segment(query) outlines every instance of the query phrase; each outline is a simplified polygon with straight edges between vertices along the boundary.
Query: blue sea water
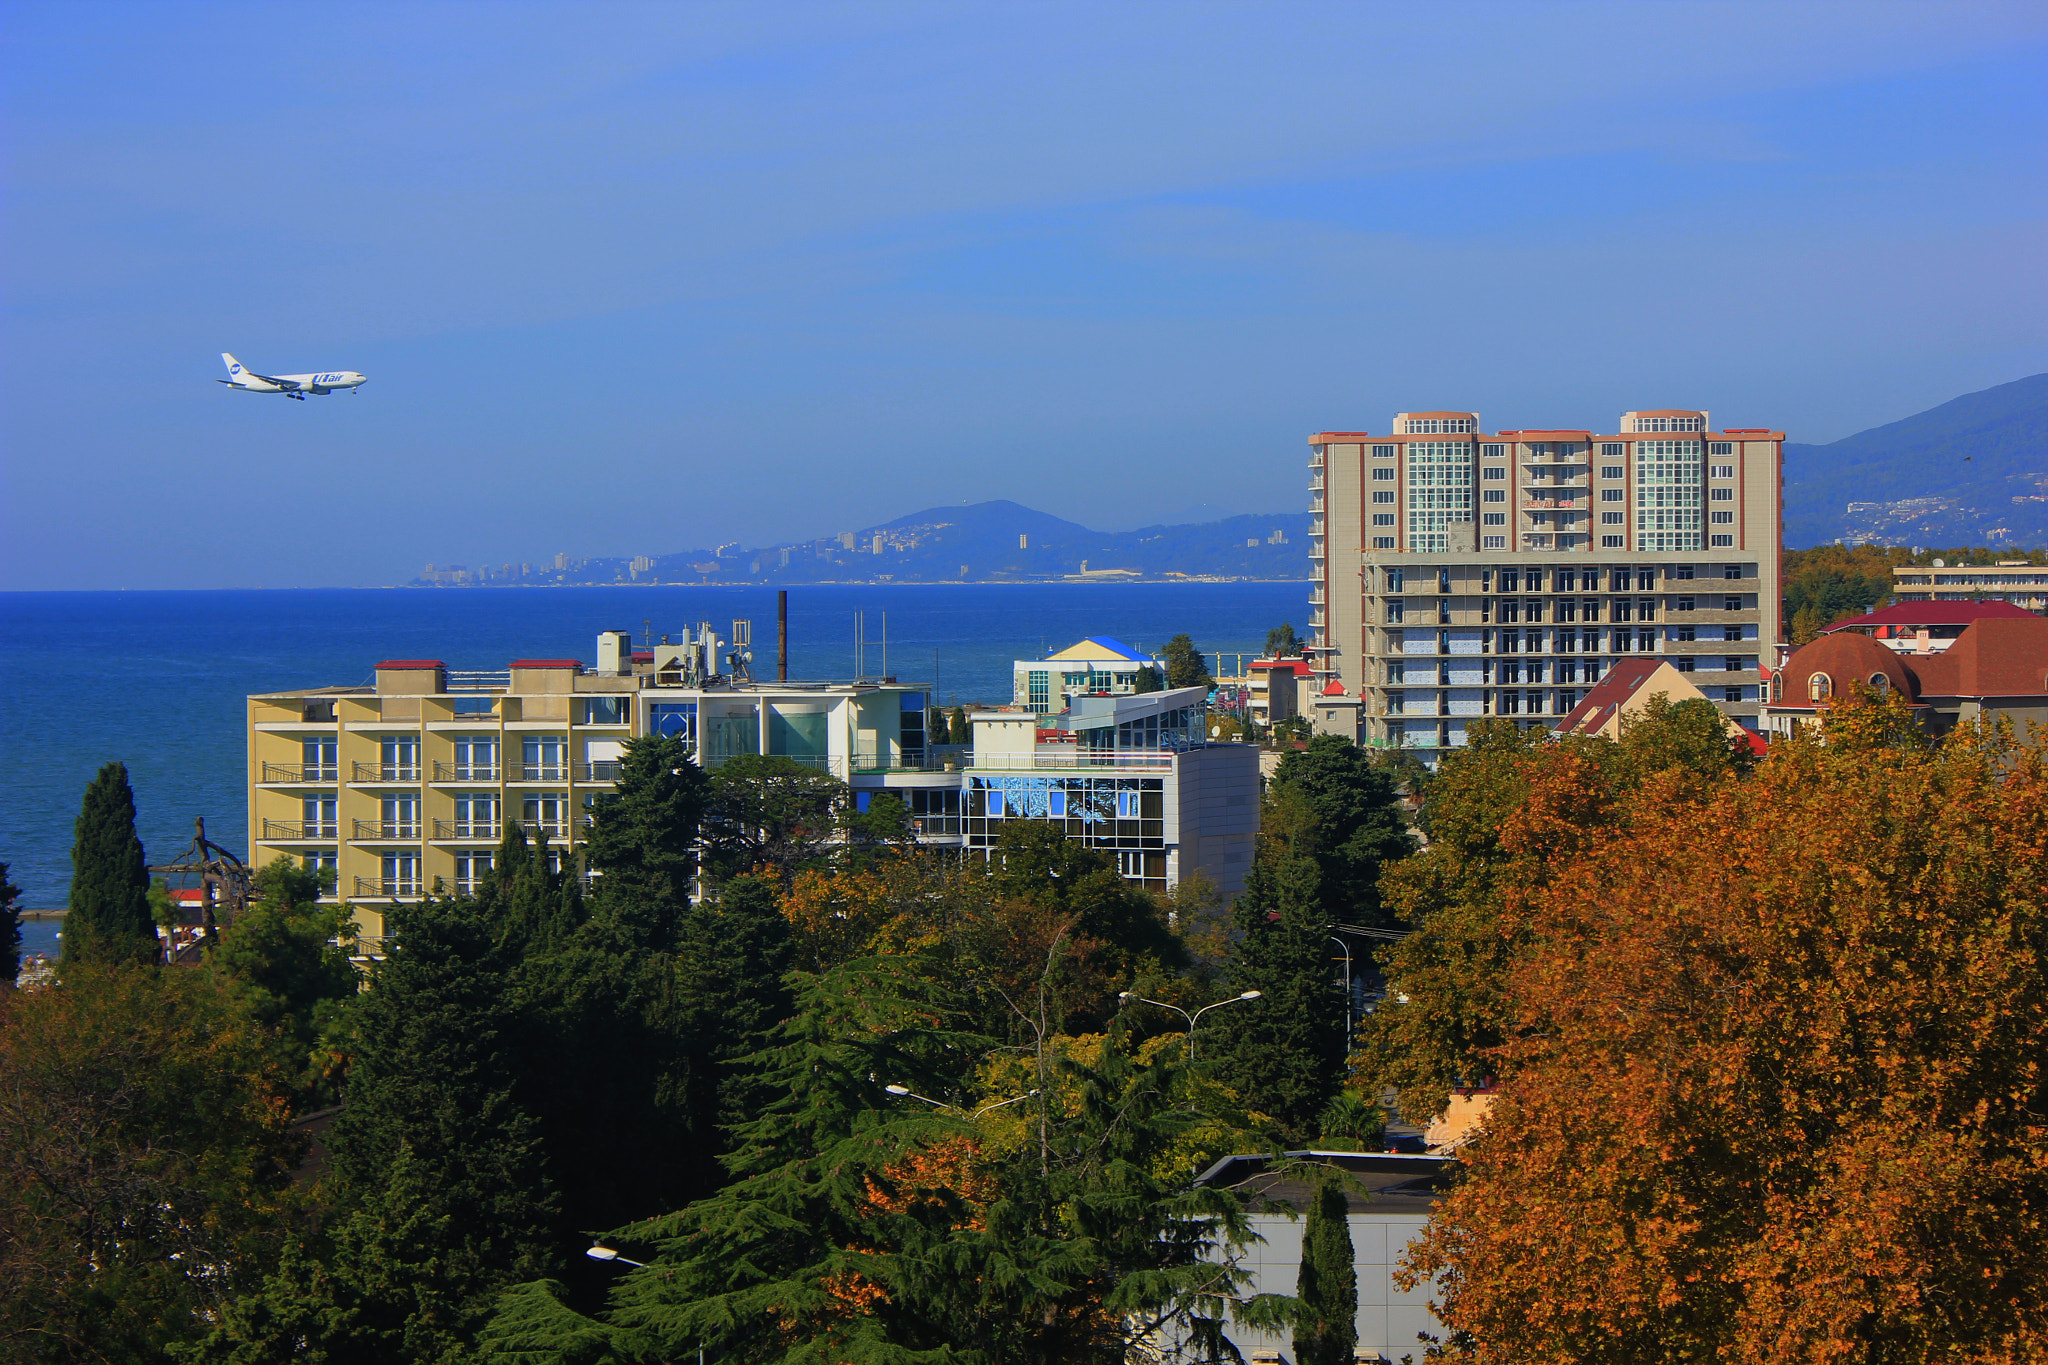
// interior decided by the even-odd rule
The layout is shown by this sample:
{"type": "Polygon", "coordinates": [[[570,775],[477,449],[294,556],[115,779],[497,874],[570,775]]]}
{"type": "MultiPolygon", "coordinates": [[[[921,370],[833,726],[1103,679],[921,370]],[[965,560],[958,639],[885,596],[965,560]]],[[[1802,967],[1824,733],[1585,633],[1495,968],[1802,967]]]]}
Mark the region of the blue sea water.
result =
{"type": "MultiPolygon", "coordinates": [[[[547,589],[351,590],[0,594],[0,855],[29,908],[60,908],[68,895],[71,834],[83,789],[102,763],[124,761],[136,792],[139,828],[151,861],[173,857],[190,842],[194,816],[205,816],[211,837],[238,851],[245,835],[244,698],[253,692],[369,682],[376,660],[437,657],[456,669],[501,669],[518,657],[594,658],[594,636],[606,628],[674,634],[705,620],[726,635],[734,618],[753,620],[757,675],[773,677],[776,604],[773,588],[598,587],[547,589]]],[[[855,612],[866,613],[865,672],[881,673],[883,614],[887,613],[888,671],[905,681],[934,682],[942,703],[1010,700],[1012,662],[1100,634],[1152,651],[1184,631],[1209,655],[1258,650],[1269,628],[1288,620],[1306,635],[1306,583],[1191,583],[1187,584],[831,585],[790,589],[790,677],[847,679],[854,671],[855,612]]],[[[29,948],[48,948],[55,925],[24,925],[29,948]]]]}

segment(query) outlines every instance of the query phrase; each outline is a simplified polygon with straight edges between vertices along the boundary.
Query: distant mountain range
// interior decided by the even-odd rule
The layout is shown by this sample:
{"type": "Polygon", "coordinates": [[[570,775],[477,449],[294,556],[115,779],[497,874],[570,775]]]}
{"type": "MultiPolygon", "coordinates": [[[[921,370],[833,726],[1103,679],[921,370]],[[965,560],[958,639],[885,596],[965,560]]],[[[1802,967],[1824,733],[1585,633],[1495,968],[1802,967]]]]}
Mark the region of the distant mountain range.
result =
{"type": "Polygon", "coordinates": [[[1963,396],[1916,415],[1824,445],[1785,445],[1785,545],[1798,549],[1839,540],[1893,545],[2038,547],[2048,544],[2048,373],[1963,396]]]}
{"type": "Polygon", "coordinates": [[[1155,525],[1124,532],[1100,532],[1006,500],[925,509],[877,526],[803,542],[763,547],[723,546],[637,559],[599,558],[480,571],[457,565],[433,566],[414,583],[423,586],[463,586],[493,583],[563,584],[751,582],[796,584],[841,581],[939,582],[1167,580],[1178,578],[1302,580],[1309,578],[1308,512],[1234,516],[1197,524],[1155,525]]]}
{"type": "MultiPolygon", "coordinates": [[[[728,545],[634,559],[612,557],[477,569],[431,565],[416,585],[674,583],[960,582],[1203,578],[1297,580],[1309,578],[1307,511],[1235,516],[1119,532],[1096,531],[1007,500],[926,509],[883,524],[813,540],[762,547],[728,545]]],[[[1928,411],[1824,445],[1785,445],[1786,546],[1799,549],[1835,541],[1938,546],[2048,546],[2048,373],[1959,397],[1928,411]]],[[[1198,504],[1188,516],[1220,510],[1198,504]]]]}

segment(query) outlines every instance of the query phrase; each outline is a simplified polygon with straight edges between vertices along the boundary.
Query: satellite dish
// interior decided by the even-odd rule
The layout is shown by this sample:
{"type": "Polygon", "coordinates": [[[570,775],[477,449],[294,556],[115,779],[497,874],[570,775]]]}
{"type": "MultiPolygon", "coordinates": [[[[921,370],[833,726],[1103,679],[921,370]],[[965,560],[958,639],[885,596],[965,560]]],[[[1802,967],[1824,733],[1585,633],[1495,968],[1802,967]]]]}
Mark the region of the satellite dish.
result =
{"type": "Polygon", "coordinates": [[[1932,562],[1932,566],[1936,568],[1942,568],[1946,567],[1945,560],[1940,557],[1935,557],[1932,562]]]}

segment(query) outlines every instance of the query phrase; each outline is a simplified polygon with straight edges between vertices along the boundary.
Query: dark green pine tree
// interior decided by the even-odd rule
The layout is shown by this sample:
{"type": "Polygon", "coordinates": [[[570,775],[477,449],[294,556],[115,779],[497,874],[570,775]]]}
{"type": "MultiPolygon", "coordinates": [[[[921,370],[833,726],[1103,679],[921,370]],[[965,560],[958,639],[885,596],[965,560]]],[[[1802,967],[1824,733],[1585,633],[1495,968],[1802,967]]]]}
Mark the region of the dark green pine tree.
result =
{"type": "Polygon", "coordinates": [[[134,796],[124,764],[115,761],[105,765],[87,787],[75,828],[72,881],[65,924],[63,957],[67,961],[154,961],[158,957],[158,937],[149,902],[150,884],[143,847],[136,833],[134,796]]]}
{"type": "Polygon", "coordinates": [[[1308,836],[1321,876],[1321,895],[1332,920],[1383,928],[1390,920],[1381,903],[1378,882],[1384,865],[1414,852],[1414,840],[1401,811],[1395,776],[1374,766],[1369,752],[1338,736],[1316,736],[1305,749],[1286,754],[1272,779],[1275,789],[1300,795],[1312,820],[1308,836]]]}
{"type": "MultiPolygon", "coordinates": [[[[690,1108],[693,1130],[708,1143],[707,1158],[724,1149],[723,1128],[742,1123],[757,1111],[763,1098],[755,1074],[742,1060],[770,1046],[795,1005],[785,978],[794,964],[794,939],[771,884],[756,876],[732,879],[721,888],[718,899],[695,906],[685,921],[680,951],[682,1000],[689,1015],[683,1027],[693,1040],[690,1108]]],[[[708,1195],[719,1182],[709,1160],[702,1161],[692,1198],[708,1195]]]]}
{"type": "Polygon", "coordinates": [[[0,981],[12,982],[19,972],[21,939],[19,898],[22,892],[8,880],[9,864],[0,863],[0,981]]]}
{"type": "Polygon", "coordinates": [[[1259,990],[1263,998],[1215,1012],[1211,1025],[1220,1036],[1213,1054],[1205,1041],[1203,1053],[1216,1059],[1221,1078],[1235,1088],[1244,1106],[1275,1118],[1291,1142],[1313,1141],[1321,1114],[1340,1089],[1347,1048],[1344,1001],[1335,976],[1330,922],[1322,908],[1319,870],[1313,857],[1291,851],[1255,864],[1233,909],[1235,934],[1225,969],[1232,991],[1259,990]]]}
{"type": "Polygon", "coordinates": [[[1344,1191],[1336,1178],[1326,1177],[1314,1186],[1303,1234],[1303,1249],[1297,1284],[1298,1317],[1293,1342],[1296,1365],[1353,1365],[1357,1338],[1358,1287],[1344,1191]]]}
{"type": "Polygon", "coordinates": [[[584,856],[595,874],[600,913],[610,913],[638,943],[654,948],[669,949],[690,901],[691,884],[696,872],[699,829],[711,797],[709,781],[679,737],[646,736],[628,741],[614,797],[596,806],[584,856]]]}
{"type": "Polygon", "coordinates": [[[952,710],[949,723],[949,743],[957,745],[970,744],[972,740],[972,728],[963,706],[956,705],[952,710]]]}
{"type": "Polygon", "coordinates": [[[1171,638],[1164,647],[1162,654],[1167,670],[1166,683],[1168,688],[1179,688],[1195,686],[1209,686],[1212,682],[1205,660],[1188,634],[1182,633],[1171,638]]]}

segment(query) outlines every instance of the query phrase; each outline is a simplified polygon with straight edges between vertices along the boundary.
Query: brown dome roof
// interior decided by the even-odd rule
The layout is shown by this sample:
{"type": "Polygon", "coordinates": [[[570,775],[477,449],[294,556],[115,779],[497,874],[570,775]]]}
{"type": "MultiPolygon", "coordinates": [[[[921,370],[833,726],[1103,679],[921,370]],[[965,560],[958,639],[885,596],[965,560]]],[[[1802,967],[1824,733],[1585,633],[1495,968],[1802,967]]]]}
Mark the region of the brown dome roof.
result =
{"type": "Polygon", "coordinates": [[[1811,705],[1814,697],[1810,681],[1815,674],[1825,674],[1828,680],[1827,700],[1853,696],[1855,683],[1869,684],[1874,676],[1883,675],[1888,689],[1901,694],[1909,704],[1918,704],[1917,683],[1898,653],[1861,634],[1846,631],[1823,636],[1791,654],[1780,674],[1784,686],[1776,704],[1795,707],[1811,705]]]}

